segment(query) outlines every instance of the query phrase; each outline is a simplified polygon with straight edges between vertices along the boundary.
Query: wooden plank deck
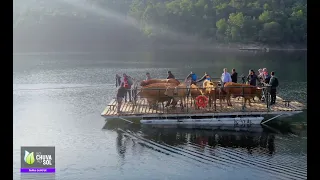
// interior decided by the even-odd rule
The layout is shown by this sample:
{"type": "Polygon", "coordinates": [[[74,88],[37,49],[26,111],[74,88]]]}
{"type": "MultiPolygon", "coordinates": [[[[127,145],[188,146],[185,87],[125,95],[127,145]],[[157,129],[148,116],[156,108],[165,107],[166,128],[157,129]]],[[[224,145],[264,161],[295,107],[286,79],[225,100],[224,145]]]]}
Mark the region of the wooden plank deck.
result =
{"type": "Polygon", "coordinates": [[[160,115],[171,116],[178,116],[182,115],[191,116],[198,114],[206,115],[213,114],[227,115],[238,114],[279,114],[282,112],[293,112],[303,111],[304,105],[296,101],[290,101],[289,106],[287,106],[283,99],[277,96],[276,104],[271,106],[270,110],[269,112],[265,103],[255,99],[255,102],[251,102],[251,107],[247,104],[244,110],[242,108],[243,102],[243,98],[231,98],[232,106],[227,106],[226,102],[222,100],[222,109],[220,106],[219,100],[217,100],[216,105],[216,110],[212,104],[212,107],[207,106],[206,108],[195,109],[194,105],[191,105],[191,99],[186,103],[186,107],[182,110],[179,103],[176,108],[168,107],[163,107],[160,103],[158,108],[150,109],[147,102],[145,98],[138,99],[135,106],[132,102],[123,102],[121,109],[121,114],[117,114],[117,104],[114,99],[109,103],[101,115],[107,118],[118,117],[118,116],[131,117],[155,116],[156,117],[160,115]]]}

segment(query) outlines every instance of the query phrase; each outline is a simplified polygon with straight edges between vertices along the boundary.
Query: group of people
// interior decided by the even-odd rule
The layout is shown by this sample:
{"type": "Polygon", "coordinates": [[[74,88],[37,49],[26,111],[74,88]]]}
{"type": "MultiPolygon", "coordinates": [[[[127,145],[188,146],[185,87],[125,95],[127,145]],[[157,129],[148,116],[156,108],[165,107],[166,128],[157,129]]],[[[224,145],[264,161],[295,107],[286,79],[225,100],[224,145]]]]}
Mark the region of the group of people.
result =
{"type": "MultiPolygon", "coordinates": [[[[227,68],[224,68],[223,71],[221,78],[221,83],[222,87],[226,82],[233,82],[237,83],[238,74],[237,73],[235,69],[232,69],[232,74],[231,74],[227,72],[227,68]]],[[[205,74],[199,79],[197,79],[197,75],[193,72],[191,72],[185,79],[186,83],[189,79],[191,84],[196,84],[205,80],[207,80],[211,81],[211,77],[206,71],[205,74]]]]}
{"type": "MultiPolygon", "coordinates": [[[[269,74],[266,68],[264,68],[258,70],[259,74],[257,76],[254,71],[255,70],[251,70],[250,69],[249,74],[247,77],[248,83],[253,86],[256,86],[258,81],[259,85],[266,86],[264,85],[269,85],[271,86],[270,93],[271,97],[271,101],[270,105],[271,105],[275,104],[277,88],[279,84],[278,78],[275,76],[275,72],[273,71],[269,74]]],[[[264,100],[264,95],[263,98],[262,100],[264,100]]]]}
{"type": "MultiPolygon", "coordinates": [[[[168,70],[167,75],[168,73],[167,79],[175,79],[175,77],[170,70],[169,72],[168,70]]],[[[144,80],[148,80],[152,79],[150,74],[148,71],[146,74],[146,79],[144,80]]]]}
{"type": "MultiPolygon", "coordinates": [[[[276,90],[279,84],[278,78],[275,76],[275,72],[271,72],[270,76],[268,72],[266,67],[258,70],[259,74],[257,75],[256,75],[254,70],[249,70],[249,74],[245,77],[242,78],[242,83],[245,84],[245,83],[249,84],[253,86],[257,86],[257,81],[259,85],[269,85],[271,86],[270,93],[271,97],[271,101],[270,105],[271,105],[275,104],[276,98],[276,90]]],[[[223,88],[225,83],[230,82],[238,83],[238,74],[235,69],[236,68],[233,68],[231,74],[228,72],[227,68],[224,68],[220,79],[221,87],[223,88]]],[[[185,78],[185,82],[190,81],[190,84],[196,84],[205,80],[207,80],[211,81],[211,78],[209,74],[205,72],[205,74],[199,79],[197,79],[197,75],[193,72],[192,72],[185,78]]],[[[171,72],[172,71],[168,71],[168,78],[171,78],[170,74],[174,77],[171,72]]],[[[263,96],[263,101],[265,98],[263,94],[263,96]]]]}
{"type": "MultiPolygon", "coordinates": [[[[134,88],[131,87],[134,86],[136,80],[133,78],[124,73],[123,74],[122,78],[120,75],[116,74],[116,82],[115,86],[118,87],[116,96],[117,106],[117,112],[120,113],[120,108],[122,104],[124,98],[125,102],[127,102],[127,99],[130,103],[135,97],[137,92],[135,92],[134,88]]],[[[175,78],[175,76],[170,72],[172,71],[168,71],[168,75],[167,79],[175,78]]],[[[146,80],[148,80],[152,79],[150,74],[148,71],[146,74],[146,80]]]]}
{"type": "Polygon", "coordinates": [[[119,87],[117,93],[117,100],[118,102],[122,102],[123,97],[125,99],[125,103],[127,100],[127,94],[129,97],[128,99],[130,103],[132,100],[132,93],[131,89],[134,83],[134,81],[135,79],[129,76],[124,73],[123,72],[123,77],[119,76],[121,75],[116,74],[116,87],[119,87]]]}
{"type": "Polygon", "coordinates": [[[255,70],[249,70],[249,73],[247,77],[247,80],[250,85],[256,86],[257,85],[257,81],[260,85],[265,84],[269,84],[271,77],[268,72],[266,68],[263,68],[258,70],[259,74],[257,76],[254,71],[255,70]]]}
{"type": "MultiPolygon", "coordinates": [[[[242,83],[244,84],[246,83],[256,87],[258,81],[258,85],[270,85],[271,87],[270,93],[271,97],[271,101],[270,105],[275,104],[276,98],[276,90],[279,84],[278,78],[275,76],[275,72],[270,72],[270,76],[266,68],[257,70],[260,74],[256,75],[254,70],[250,69],[247,77],[242,77],[242,83]]],[[[123,77],[117,74],[116,75],[116,87],[119,87],[117,93],[118,111],[119,113],[123,97],[127,102],[127,94],[129,97],[129,102],[133,101],[132,100],[132,91],[131,89],[135,79],[123,73],[123,77]]],[[[226,68],[224,68],[220,80],[221,87],[223,88],[225,83],[230,82],[238,83],[238,74],[234,68],[232,70],[231,75],[226,68]]],[[[205,80],[212,81],[211,76],[206,72],[199,80],[194,72],[192,72],[185,78],[185,82],[190,81],[190,84],[196,84],[205,80]]],[[[171,71],[167,71],[167,79],[175,79],[175,77],[171,71]]],[[[146,74],[146,80],[152,79],[150,74],[148,71],[146,74]]]]}

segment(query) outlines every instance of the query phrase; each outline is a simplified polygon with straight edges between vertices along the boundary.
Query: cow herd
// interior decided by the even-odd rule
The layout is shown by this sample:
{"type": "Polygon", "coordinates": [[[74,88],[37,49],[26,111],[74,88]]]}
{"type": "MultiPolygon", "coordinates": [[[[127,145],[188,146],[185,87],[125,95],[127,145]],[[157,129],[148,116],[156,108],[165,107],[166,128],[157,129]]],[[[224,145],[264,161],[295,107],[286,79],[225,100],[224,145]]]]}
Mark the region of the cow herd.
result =
{"type": "Polygon", "coordinates": [[[137,94],[139,96],[142,98],[146,98],[150,108],[154,108],[160,103],[165,107],[171,106],[175,107],[180,100],[181,109],[183,109],[186,105],[188,97],[191,97],[191,106],[198,108],[196,104],[196,98],[201,95],[208,97],[208,106],[211,107],[213,103],[216,108],[216,100],[219,99],[221,109],[222,107],[222,101],[227,101],[227,106],[232,106],[231,97],[243,97],[245,100],[245,104],[248,100],[251,107],[250,99],[254,99],[255,96],[261,99],[262,93],[262,89],[257,87],[245,84],[235,83],[229,82],[224,84],[223,88],[218,87],[218,82],[213,82],[205,80],[202,87],[198,87],[197,85],[193,84],[189,86],[183,82],[180,83],[177,79],[152,79],[143,81],[140,84],[141,87],[137,94]]]}

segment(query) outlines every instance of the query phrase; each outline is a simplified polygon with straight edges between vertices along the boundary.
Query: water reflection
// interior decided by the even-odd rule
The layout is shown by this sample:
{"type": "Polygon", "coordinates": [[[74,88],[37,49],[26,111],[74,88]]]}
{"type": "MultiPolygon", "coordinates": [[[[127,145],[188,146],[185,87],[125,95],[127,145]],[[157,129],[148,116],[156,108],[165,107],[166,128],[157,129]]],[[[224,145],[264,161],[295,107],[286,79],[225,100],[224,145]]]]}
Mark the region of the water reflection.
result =
{"type": "Polygon", "coordinates": [[[268,148],[270,154],[273,154],[275,150],[274,139],[275,141],[275,136],[274,135],[270,135],[270,136],[268,140],[268,144],[267,148],[268,148]]]}
{"type": "Polygon", "coordinates": [[[274,147],[274,145],[269,145],[275,141],[269,140],[275,137],[270,135],[268,132],[264,132],[262,127],[260,126],[250,127],[251,133],[247,128],[243,131],[237,127],[229,126],[228,130],[227,129],[228,126],[223,126],[225,130],[221,130],[221,127],[216,127],[216,129],[206,130],[180,129],[173,129],[154,128],[150,129],[150,127],[146,126],[142,130],[144,137],[155,142],[168,144],[173,146],[177,146],[187,144],[193,144],[197,145],[200,149],[221,147],[228,148],[239,148],[243,150],[247,150],[248,153],[251,154],[253,149],[257,148],[261,148],[262,152],[268,152],[273,155],[274,149],[269,147],[274,147]],[[231,131],[234,130],[239,130],[237,131],[231,131]]]}
{"type": "Polygon", "coordinates": [[[126,145],[127,147],[126,142],[129,140],[126,138],[124,138],[123,133],[119,131],[117,131],[117,135],[118,133],[116,140],[117,138],[116,142],[117,140],[117,147],[116,145],[117,151],[118,153],[122,160],[123,159],[125,158],[126,149],[126,145]]]}
{"type": "Polygon", "coordinates": [[[193,126],[169,125],[171,126],[155,125],[147,125],[129,124],[123,121],[115,120],[109,120],[102,129],[105,130],[110,130],[117,133],[116,145],[119,156],[122,160],[122,165],[126,163],[125,156],[128,153],[143,157],[147,152],[159,153],[171,156],[176,159],[200,163],[206,166],[215,166],[221,168],[229,167],[234,168],[248,168],[250,165],[250,170],[258,172],[268,173],[276,178],[306,179],[306,166],[307,162],[306,149],[296,146],[298,141],[302,146],[306,145],[306,140],[296,135],[292,137],[294,131],[287,131],[287,134],[283,133],[275,133],[273,129],[257,125],[242,128],[230,126],[210,127],[206,127],[206,129],[197,129],[193,126]]]}
{"type": "MultiPolygon", "coordinates": [[[[106,123],[103,129],[108,130],[112,130],[117,132],[117,149],[120,157],[124,158],[129,139],[132,139],[149,143],[164,145],[172,147],[179,147],[193,145],[198,151],[202,151],[207,148],[208,149],[223,148],[236,149],[249,154],[255,153],[273,155],[276,150],[275,140],[276,136],[275,132],[276,129],[266,126],[255,125],[250,127],[242,127],[242,128],[231,126],[219,126],[210,127],[209,130],[197,129],[193,129],[195,128],[190,126],[172,125],[168,126],[158,125],[147,125],[127,124],[124,122],[115,120],[111,120],[106,123]]],[[[281,133],[278,129],[276,133],[280,133],[294,134],[292,130],[287,126],[284,126],[281,133]]]]}
{"type": "Polygon", "coordinates": [[[23,180],[33,180],[37,179],[41,180],[39,179],[44,180],[55,180],[56,178],[56,177],[55,173],[51,174],[52,173],[48,174],[42,174],[30,173],[26,174],[28,173],[23,173],[20,175],[20,179],[23,180]]]}

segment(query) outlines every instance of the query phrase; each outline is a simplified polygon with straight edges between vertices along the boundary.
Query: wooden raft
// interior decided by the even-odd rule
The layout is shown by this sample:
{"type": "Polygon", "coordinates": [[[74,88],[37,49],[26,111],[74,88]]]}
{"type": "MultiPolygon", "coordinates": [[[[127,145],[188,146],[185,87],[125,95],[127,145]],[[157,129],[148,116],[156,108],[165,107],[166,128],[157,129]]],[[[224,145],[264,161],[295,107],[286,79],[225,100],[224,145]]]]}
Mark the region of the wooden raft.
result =
{"type": "Polygon", "coordinates": [[[216,107],[215,109],[213,103],[211,108],[209,105],[205,108],[196,109],[190,99],[186,104],[184,109],[181,109],[179,102],[176,106],[176,108],[168,107],[164,107],[159,103],[158,108],[149,108],[148,104],[146,99],[142,98],[137,100],[135,104],[131,102],[123,102],[121,109],[121,113],[117,115],[117,104],[114,98],[110,103],[109,103],[101,115],[107,118],[109,117],[124,116],[129,116],[131,117],[147,115],[159,115],[164,114],[169,115],[179,115],[183,114],[191,116],[195,114],[210,114],[214,113],[223,114],[227,115],[228,113],[233,114],[238,112],[243,114],[243,112],[255,114],[271,114],[270,112],[274,112],[273,114],[281,114],[276,112],[286,112],[303,111],[304,105],[296,101],[285,101],[281,98],[277,96],[276,104],[271,106],[270,107],[270,111],[268,111],[266,103],[260,101],[256,99],[253,103],[251,99],[251,107],[247,103],[245,108],[243,108],[243,98],[231,98],[232,106],[227,106],[226,101],[222,101],[222,109],[220,106],[219,100],[216,101],[216,107]]]}

